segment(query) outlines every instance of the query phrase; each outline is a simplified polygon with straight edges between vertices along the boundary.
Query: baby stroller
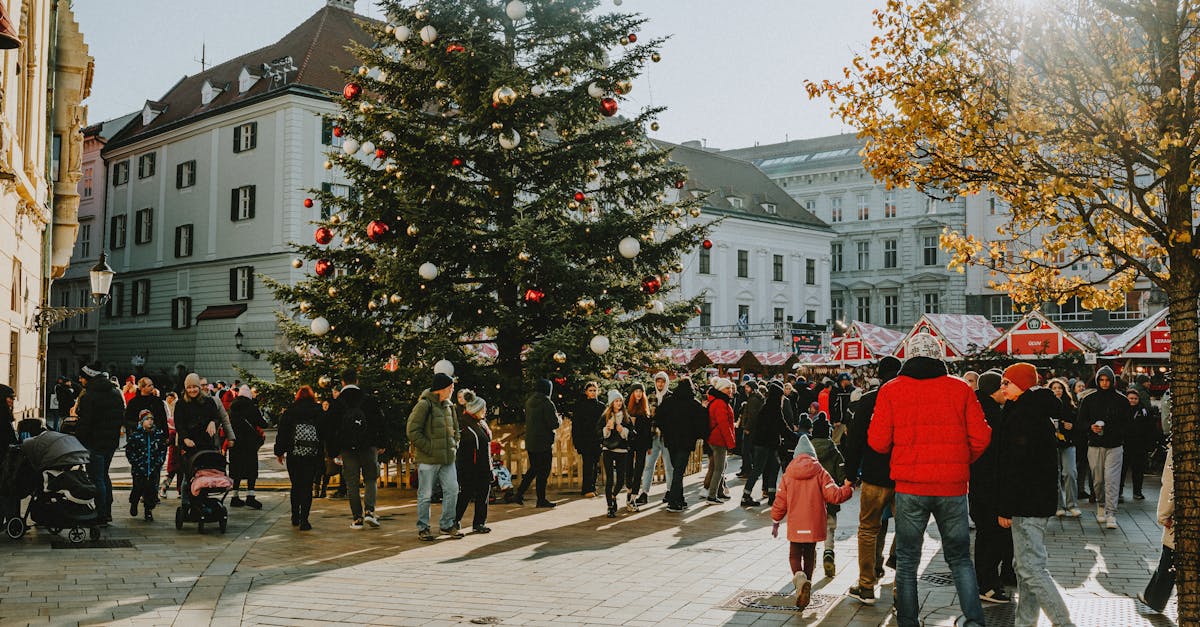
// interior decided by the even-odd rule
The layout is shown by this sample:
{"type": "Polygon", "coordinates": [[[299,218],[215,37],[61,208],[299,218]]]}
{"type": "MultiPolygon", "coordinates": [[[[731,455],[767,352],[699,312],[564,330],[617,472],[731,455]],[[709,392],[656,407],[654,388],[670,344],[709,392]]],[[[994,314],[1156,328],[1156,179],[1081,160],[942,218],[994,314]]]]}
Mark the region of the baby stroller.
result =
{"type": "Polygon", "coordinates": [[[74,436],[47,431],[24,441],[21,446],[21,454],[29,464],[21,465],[18,474],[29,473],[25,478],[18,477],[18,482],[25,482],[26,489],[18,491],[18,498],[32,495],[23,517],[7,520],[6,533],[13,539],[23,536],[32,518],[34,524],[54,534],[69,528],[68,539],[73,543],[84,542],[86,527],[90,540],[97,540],[100,536],[99,522],[94,500],[98,493],[86,469],[90,456],[88,451],[74,436]]]}
{"type": "Polygon", "coordinates": [[[198,531],[203,534],[206,523],[217,523],[220,532],[226,532],[228,521],[228,510],[223,503],[234,482],[225,474],[226,460],[221,451],[213,449],[194,451],[185,457],[181,505],[176,509],[175,524],[177,529],[182,529],[185,522],[194,522],[198,524],[198,531]]]}
{"type": "Polygon", "coordinates": [[[489,449],[492,461],[492,472],[493,478],[488,502],[494,504],[510,496],[514,489],[511,471],[506,468],[501,457],[502,449],[500,442],[492,441],[489,449]]]}
{"type": "Polygon", "coordinates": [[[4,451],[3,462],[0,466],[0,521],[6,535],[15,540],[24,535],[26,526],[20,510],[21,501],[35,492],[37,480],[36,474],[23,454],[19,445],[11,445],[4,451]]]}

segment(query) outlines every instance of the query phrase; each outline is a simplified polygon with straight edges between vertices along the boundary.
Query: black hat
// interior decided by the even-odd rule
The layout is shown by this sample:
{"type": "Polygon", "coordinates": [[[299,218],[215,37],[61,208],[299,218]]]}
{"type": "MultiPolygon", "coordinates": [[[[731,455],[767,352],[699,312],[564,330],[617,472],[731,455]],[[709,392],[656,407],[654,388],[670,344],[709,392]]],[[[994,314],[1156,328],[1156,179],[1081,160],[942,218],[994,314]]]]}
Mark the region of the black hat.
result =
{"type": "Polygon", "coordinates": [[[839,374],[837,378],[837,382],[846,381],[853,381],[853,378],[851,374],[843,372],[844,373],[839,374]]]}
{"type": "Polygon", "coordinates": [[[5,400],[9,398],[16,398],[15,391],[10,387],[6,385],[0,384],[0,400],[5,400]]]}
{"type": "Polygon", "coordinates": [[[450,376],[439,372],[434,375],[431,383],[430,390],[436,392],[451,386],[454,382],[450,376]]]}
{"type": "Polygon", "coordinates": [[[102,370],[96,365],[94,364],[90,366],[86,365],[80,368],[80,378],[92,379],[103,375],[102,370]]]}

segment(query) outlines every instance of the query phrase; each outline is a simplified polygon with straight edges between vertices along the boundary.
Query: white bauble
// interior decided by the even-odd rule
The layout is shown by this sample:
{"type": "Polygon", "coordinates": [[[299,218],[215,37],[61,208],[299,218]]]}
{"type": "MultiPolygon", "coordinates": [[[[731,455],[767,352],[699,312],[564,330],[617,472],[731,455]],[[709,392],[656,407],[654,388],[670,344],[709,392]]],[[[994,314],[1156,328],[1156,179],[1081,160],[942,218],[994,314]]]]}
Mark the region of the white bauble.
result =
{"type": "Polygon", "coordinates": [[[605,94],[605,90],[596,83],[593,82],[588,85],[587,90],[588,94],[592,97],[598,99],[603,98],[605,94]]]}
{"type": "Polygon", "coordinates": [[[651,305],[650,312],[656,314],[663,314],[665,307],[661,301],[654,300],[651,305]]]}
{"type": "Polygon", "coordinates": [[[439,271],[436,265],[430,262],[425,262],[419,267],[418,272],[421,277],[426,280],[434,280],[438,275],[439,271]]]}
{"type": "Polygon", "coordinates": [[[597,335],[590,339],[589,347],[595,354],[600,355],[607,353],[610,348],[610,341],[608,337],[603,335],[597,335]]]}
{"type": "Polygon", "coordinates": [[[346,138],[343,143],[342,148],[345,153],[349,155],[353,155],[358,152],[360,145],[358,141],[351,138],[346,138]]]}
{"type": "Polygon", "coordinates": [[[531,95],[536,96],[534,97],[539,97],[545,94],[545,87],[541,85],[534,85],[530,91],[531,95]]]}
{"type": "Polygon", "coordinates": [[[437,39],[438,35],[436,28],[431,25],[425,25],[420,31],[420,36],[423,42],[427,44],[431,44],[437,39]]]}
{"type": "Polygon", "coordinates": [[[435,363],[432,371],[436,374],[444,374],[453,378],[455,370],[453,363],[446,359],[442,359],[435,363]]]}
{"type": "Polygon", "coordinates": [[[407,41],[412,35],[411,29],[407,26],[403,25],[397,25],[394,30],[394,35],[397,40],[401,42],[407,41]]]}
{"type": "Polygon", "coordinates": [[[499,136],[498,141],[501,147],[507,150],[512,150],[519,146],[521,141],[521,134],[514,130],[509,134],[503,134],[499,136]]]}
{"type": "Polygon", "coordinates": [[[376,147],[374,143],[368,140],[361,144],[361,151],[366,154],[371,155],[375,154],[376,147]]]}
{"type": "Polygon", "coordinates": [[[383,141],[391,143],[396,141],[397,137],[392,131],[385,131],[381,134],[381,138],[383,141]]]}
{"type": "Polygon", "coordinates": [[[619,242],[618,249],[620,254],[627,259],[631,259],[637,256],[640,252],[641,245],[638,239],[633,237],[625,237],[619,242]]]}
{"type": "Polygon", "coordinates": [[[511,0],[506,6],[505,10],[508,17],[513,21],[517,21],[525,18],[527,13],[528,8],[526,4],[520,0],[511,0]]]}
{"type": "Polygon", "coordinates": [[[331,326],[328,320],[323,317],[317,317],[310,323],[310,329],[315,336],[323,336],[329,332],[331,326]]]}

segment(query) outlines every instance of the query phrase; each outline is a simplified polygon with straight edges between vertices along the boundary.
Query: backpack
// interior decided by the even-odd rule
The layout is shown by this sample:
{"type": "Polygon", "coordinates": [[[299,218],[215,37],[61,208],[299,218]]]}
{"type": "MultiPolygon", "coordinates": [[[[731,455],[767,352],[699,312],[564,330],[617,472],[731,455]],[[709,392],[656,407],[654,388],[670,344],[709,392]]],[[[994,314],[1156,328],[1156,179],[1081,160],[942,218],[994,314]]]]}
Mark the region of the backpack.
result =
{"type": "Polygon", "coordinates": [[[299,457],[320,457],[322,452],[317,427],[309,423],[296,423],[295,428],[292,455],[299,457]]]}
{"type": "Polygon", "coordinates": [[[351,405],[347,404],[341,422],[341,444],[343,448],[353,450],[372,445],[367,416],[360,405],[351,405]]]}

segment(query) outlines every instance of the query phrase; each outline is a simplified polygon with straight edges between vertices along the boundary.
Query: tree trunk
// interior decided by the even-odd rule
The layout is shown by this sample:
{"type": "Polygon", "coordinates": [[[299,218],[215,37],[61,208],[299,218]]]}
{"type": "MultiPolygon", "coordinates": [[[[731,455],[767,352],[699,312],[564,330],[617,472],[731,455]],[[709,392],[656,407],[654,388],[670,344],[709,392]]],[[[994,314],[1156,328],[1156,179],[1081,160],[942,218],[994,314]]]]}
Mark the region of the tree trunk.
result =
{"type": "Polygon", "coordinates": [[[1172,264],[1172,276],[1168,291],[1171,338],[1171,417],[1174,467],[1175,521],[1175,554],[1179,615],[1179,625],[1200,625],[1200,419],[1200,394],[1196,383],[1200,378],[1199,340],[1197,335],[1198,303],[1197,277],[1189,264],[1172,264]]]}
{"type": "MultiPolygon", "coordinates": [[[[521,351],[524,344],[524,339],[519,326],[515,324],[504,324],[498,330],[496,342],[497,350],[496,366],[500,387],[497,394],[500,411],[500,420],[502,424],[518,423],[524,420],[523,407],[520,401],[525,393],[521,351]]],[[[509,282],[502,282],[499,288],[500,301],[503,306],[511,309],[517,306],[517,296],[518,286],[509,282]]]]}

